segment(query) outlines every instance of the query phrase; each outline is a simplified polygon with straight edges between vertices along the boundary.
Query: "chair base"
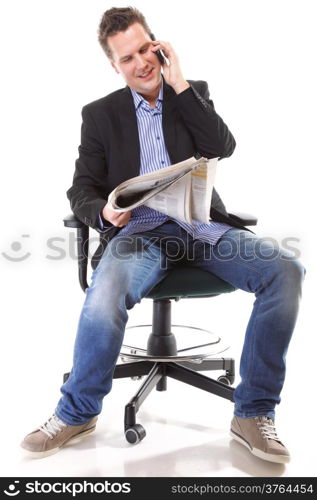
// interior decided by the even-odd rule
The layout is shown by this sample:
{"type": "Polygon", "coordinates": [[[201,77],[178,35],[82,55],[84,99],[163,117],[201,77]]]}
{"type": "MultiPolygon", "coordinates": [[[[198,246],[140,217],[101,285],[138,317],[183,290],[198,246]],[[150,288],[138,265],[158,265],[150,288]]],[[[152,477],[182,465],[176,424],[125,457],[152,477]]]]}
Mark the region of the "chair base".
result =
{"type": "MultiPolygon", "coordinates": [[[[205,360],[198,364],[189,362],[168,362],[136,361],[116,365],[113,376],[114,379],[125,378],[140,378],[146,375],[145,379],[136,393],[125,407],[124,422],[124,430],[127,441],[131,444],[136,444],[142,440],[146,435],[145,428],[136,422],[136,414],[147,397],[155,387],[159,391],[163,391],[167,389],[167,376],[174,379],[223,398],[233,402],[234,388],[229,386],[234,382],[235,370],[235,360],[232,358],[212,358],[214,359],[205,360]],[[225,370],[225,374],[218,377],[218,381],[196,372],[206,370],[225,370]]],[[[65,373],[63,377],[64,384],[71,373],[65,373]]]]}
{"type": "Polygon", "coordinates": [[[228,358],[221,358],[217,359],[206,360],[199,364],[200,365],[187,362],[178,363],[172,362],[159,362],[143,361],[120,364],[116,366],[113,378],[138,377],[147,375],[137,392],[125,407],[124,424],[125,437],[129,443],[134,444],[138,443],[145,437],[146,433],[142,425],[136,423],[136,414],[147,397],[155,387],[159,391],[167,390],[167,377],[175,379],[233,402],[233,398],[234,388],[228,386],[234,381],[234,359],[228,358]],[[196,372],[208,369],[219,370],[224,369],[226,374],[220,377],[216,380],[196,372]]]}

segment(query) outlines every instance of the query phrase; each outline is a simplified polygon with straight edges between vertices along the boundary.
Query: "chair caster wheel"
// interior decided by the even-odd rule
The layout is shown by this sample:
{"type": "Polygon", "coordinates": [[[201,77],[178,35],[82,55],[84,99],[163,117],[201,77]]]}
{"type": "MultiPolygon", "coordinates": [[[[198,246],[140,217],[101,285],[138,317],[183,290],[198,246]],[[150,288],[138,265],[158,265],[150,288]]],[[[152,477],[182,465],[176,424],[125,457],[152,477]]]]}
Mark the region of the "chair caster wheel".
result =
{"type": "Polygon", "coordinates": [[[233,382],[230,377],[223,375],[221,376],[219,376],[217,380],[222,383],[226,385],[230,386],[233,382]]]}
{"type": "Polygon", "coordinates": [[[125,436],[127,440],[130,444],[136,444],[142,440],[146,436],[146,432],[143,426],[139,424],[135,424],[134,426],[130,427],[125,430],[125,436]]]}

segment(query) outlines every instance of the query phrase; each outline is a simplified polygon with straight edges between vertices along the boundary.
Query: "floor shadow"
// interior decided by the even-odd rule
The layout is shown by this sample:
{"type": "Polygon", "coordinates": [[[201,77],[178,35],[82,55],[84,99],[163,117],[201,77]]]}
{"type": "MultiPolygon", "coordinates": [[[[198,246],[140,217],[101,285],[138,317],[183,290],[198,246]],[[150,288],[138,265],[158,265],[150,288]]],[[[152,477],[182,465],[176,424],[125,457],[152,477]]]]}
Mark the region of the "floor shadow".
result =
{"type": "Polygon", "coordinates": [[[232,475],[232,469],[234,468],[242,472],[244,476],[269,477],[274,477],[281,476],[285,470],[285,465],[271,463],[260,459],[252,455],[237,443],[223,439],[216,441],[209,442],[201,445],[183,448],[163,454],[153,456],[142,459],[129,460],[124,462],[124,475],[128,477],[140,476],[145,477],[182,477],[201,476],[208,477],[232,475]]]}

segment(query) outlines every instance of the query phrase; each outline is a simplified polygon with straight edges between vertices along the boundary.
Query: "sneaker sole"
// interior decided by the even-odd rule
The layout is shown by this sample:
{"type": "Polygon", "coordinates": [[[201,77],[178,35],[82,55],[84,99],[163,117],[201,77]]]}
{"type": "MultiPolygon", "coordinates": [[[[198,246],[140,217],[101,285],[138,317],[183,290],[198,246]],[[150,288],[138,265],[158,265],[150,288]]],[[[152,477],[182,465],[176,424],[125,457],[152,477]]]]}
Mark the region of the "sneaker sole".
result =
{"type": "Polygon", "coordinates": [[[230,436],[235,440],[246,447],[251,453],[257,457],[267,461],[277,463],[284,464],[290,462],[290,457],[285,455],[277,455],[263,452],[262,450],[256,448],[252,448],[247,441],[231,430],[230,432],[230,436]]]}
{"type": "Polygon", "coordinates": [[[82,432],[71,437],[59,446],[55,448],[46,451],[40,452],[36,452],[30,451],[24,448],[23,449],[26,455],[31,458],[43,458],[52,455],[56,453],[64,446],[70,442],[70,441],[79,440],[94,431],[96,427],[96,425],[94,425],[94,426],[82,432]]]}

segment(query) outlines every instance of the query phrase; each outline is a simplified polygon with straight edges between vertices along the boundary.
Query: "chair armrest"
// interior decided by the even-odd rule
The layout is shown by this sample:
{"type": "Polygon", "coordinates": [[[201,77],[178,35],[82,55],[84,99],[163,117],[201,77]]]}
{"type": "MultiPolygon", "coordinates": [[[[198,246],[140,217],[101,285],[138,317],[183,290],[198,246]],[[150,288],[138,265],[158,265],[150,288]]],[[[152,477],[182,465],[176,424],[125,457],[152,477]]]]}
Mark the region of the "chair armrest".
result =
{"type": "Polygon", "coordinates": [[[235,212],[233,213],[229,213],[228,215],[233,219],[242,225],[247,226],[253,226],[257,225],[258,220],[259,219],[251,214],[240,212],[235,212]]]}
{"type": "Polygon", "coordinates": [[[63,219],[64,225],[65,227],[78,228],[83,227],[85,224],[81,221],[73,214],[69,214],[63,219]]]}
{"type": "Polygon", "coordinates": [[[77,245],[78,271],[78,276],[81,288],[84,292],[88,288],[87,277],[88,256],[89,252],[89,227],[79,220],[74,214],[70,214],[63,219],[64,223],[64,226],[71,228],[76,228],[77,235],[76,239],[77,245]]]}

